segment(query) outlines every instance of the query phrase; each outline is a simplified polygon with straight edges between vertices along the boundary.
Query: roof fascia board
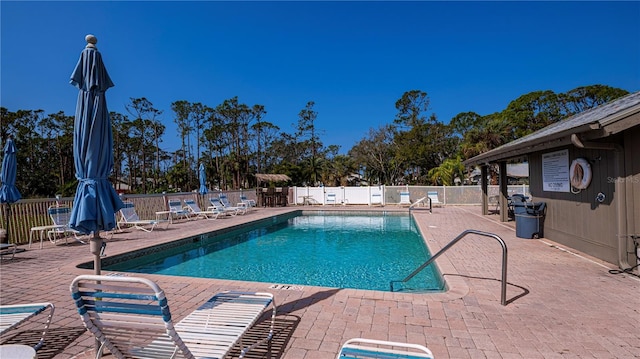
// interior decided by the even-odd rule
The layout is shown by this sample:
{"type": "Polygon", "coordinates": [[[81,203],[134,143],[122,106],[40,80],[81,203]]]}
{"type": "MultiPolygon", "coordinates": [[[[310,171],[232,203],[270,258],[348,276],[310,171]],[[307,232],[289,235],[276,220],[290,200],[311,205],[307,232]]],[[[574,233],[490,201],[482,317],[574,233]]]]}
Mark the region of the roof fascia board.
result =
{"type": "Polygon", "coordinates": [[[640,109],[638,112],[630,114],[630,115],[620,119],[613,121],[607,121],[602,127],[607,134],[608,135],[613,135],[633,127],[640,125],[640,109]]]}

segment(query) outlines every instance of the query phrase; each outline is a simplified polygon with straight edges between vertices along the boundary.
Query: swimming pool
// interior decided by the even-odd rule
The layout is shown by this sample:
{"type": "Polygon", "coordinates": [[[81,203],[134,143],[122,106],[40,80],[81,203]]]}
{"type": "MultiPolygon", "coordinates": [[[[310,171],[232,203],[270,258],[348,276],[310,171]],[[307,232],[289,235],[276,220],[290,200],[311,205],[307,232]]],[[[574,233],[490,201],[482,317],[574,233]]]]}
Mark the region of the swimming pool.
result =
{"type": "MultiPolygon", "coordinates": [[[[214,232],[182,245],[110,264],[103,263],[103,269],[117,271],[262,282],[302,286],[307,285],[389,291],[389,282],[403,278],[428,259],[430,254],[411,217],[406,213],[375,213],[365,214],[349,212],[332,213],[298,212],[278,216],[223,233],[214,232]]],[[[403,291],[442,291],[444,287],[443,279],[431,265],[405,285],[403,291]]]]}

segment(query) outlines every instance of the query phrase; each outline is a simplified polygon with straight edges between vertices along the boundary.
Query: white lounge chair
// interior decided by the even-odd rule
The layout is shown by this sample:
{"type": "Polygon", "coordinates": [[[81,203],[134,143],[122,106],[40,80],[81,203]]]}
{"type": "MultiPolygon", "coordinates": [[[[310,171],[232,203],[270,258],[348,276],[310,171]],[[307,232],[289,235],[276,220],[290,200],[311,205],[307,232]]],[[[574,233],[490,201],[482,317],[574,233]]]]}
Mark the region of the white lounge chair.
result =
{"type": "Polygon", "coordinates": [[[382,194],[380,193],[372,193],[371,196],[371,205],[374,206],[383,206],[382,199],[382,194]]]}
{"type": "Polygon", "coordinates": [[[400,192],[400,201],[398,205],[401,206],[409,206],[411,205],[410,194],[409,192],[400,192]]]}
{"type": "Polygon", "coordinates": [[[117,358],[223,358],[256,322],[270,305],[273,307],[271,317],[271,329],[266,337],[250,346],[243,348],[240,358],[256,346],[272,338],[276,311],[272,293],[225,292],[217,294],[193,312],[174,325],[167,299],[163,290],[154,282],[145,278],[83,275],[74,279],[70,287],[73,299],[85,326],[101,344],[96,357],[100,357],[105,347],[117,358]]]}
{"type": "Polygon", "coordinates": [[[120,211],[120,218],[117,222],[118,229],[121,231],[123,226],[131,226],[134,228],[147,232],[151,232],[158,224],[163,223],[167,223],[167,228],[170,221],[154,220],[144,220],[140,219],[137,213],[133,202],[125,201],[124,206],[120,211]]]}
{"type": "Polygon", "coordinates": [[[230,208],[226,207],[221,203],[219,198],[212,197],[208,200],[210,201],[210,206],[207,208],[210,210],[215,210],[219,212],[221,214],[227,216],[233,216],[237,215],[238,211],[236,208],[230,208]]]}
{"type": "Polygon", "coordinates": [[[1,335],[8,331],[17,327],[31,318],[43,312],[48,309],[49,313],[40,339],[37,344],[33,346],[34,350],[39,350],[44,343],[54,312],[55,307],[52,303],[46,302],[41,303],[30,303],[11,305],[4,305],[0,306],[0,335],[1,335]]]}
{"type": "Polygon", "coordinates": [[[216,210],[201,210],[195,200],[191,199],[185,199],[184,202],[187,209],[194,215],[198,218],[210,219],[211,220],[217,219],[220,214],[220,212],[216,210]]]}
{"type": "Polygon", "coordinates": [[[191,212],[183,207],[182,202],[183,201],[175,199],[173,200],[168,200],[168,206],[172,216],[173,217],[180,219],[180,218],[187,219],[187,220],[191,219],[191,212]]]}
{"type": "Polygon", "coordinates": [[[256,207],[256,201],[252,199],[248,199],[243,193],[241,196],[240,194],[240,201],[246,204],[249,208],[256,207]]]}
{"type": "Polygon", "coordinates": [[[329,205],[336,205],[336,194],[334,193],[327,193],[326,198],[326,204],[329,205]]]}
{"type": "Polygon", "coordinates": [[[430,191],[426,193],[429,199],[430,197],[432,206],[439,206],[443,205],[443,202],[440,202],[438,196],[438,192],[436,191],[430,191]]]}
{"type": "Polygon", "coordinates": [[[65,240],[65,244],[68,244],[67,237],[69,234],[73,234],[75,240],[83,244],[87,244],[80,237],[83,235],[78,231],[70,228],[69,224],[71,217],[71,208],[64,206],[52,206],[48,208],[48,213],[55,226],[47,232],[47,236],[52,243],[55,243],[57,235],[61,235],[65,240]]]}
{"type": "Polygon", "coordinates": [[[0,256],[11,254],[11,258],[8,259],[13,259],[17,250],[17,245],[13,243],[0,243],[0,256]]]}
{"type": "Polygon", "coordinates": [[[236,206],[231,205],[231,204],[228,199],[228,197],[224,194],[219,194],[220,203],[226,208],[229,209],[235,209],[238,215],[239,214],[246,214],[248,207],[245,203],[242,202],[237,204],[236,206]]]}
{"type": "Polygon", "coordinates": [[[424,359],[426,358],[433,359],[434,357],[431,351],[425,346],[414,344],[357,338],[346,340],[341,348],[337,358],[368,359],[376,358],[393,359],[397,358],[408,359],[424,359]]]}

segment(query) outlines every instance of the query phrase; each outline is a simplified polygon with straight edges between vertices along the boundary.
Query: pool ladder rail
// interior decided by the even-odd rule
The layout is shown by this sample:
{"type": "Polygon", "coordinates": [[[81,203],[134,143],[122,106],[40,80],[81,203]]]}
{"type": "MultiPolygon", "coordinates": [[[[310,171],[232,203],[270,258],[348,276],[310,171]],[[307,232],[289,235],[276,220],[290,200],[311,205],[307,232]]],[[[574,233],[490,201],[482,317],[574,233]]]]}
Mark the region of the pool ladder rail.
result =
{"type": "Polygon", "coordinates": [[[433,213],[432,210],[432,199],[429,197],[422,197],[415,202],[410,205],[409,208],[409,212],[413,209],[421,209],[424,204],[428,199],[428,207],[429,213],[433,213]]]}
{"type": "Polygon", "coordinates": [[[469,230],[465,230],[434,255],[405,278],[402,280],[390,281],[390,288],[391,292],[394,292],[394,283],[405,283],[411,279],[434,261],[442,254],[467,235],[472,234],[494,238],[499,242],[502,247],[502,257],[501,302],[502,306],[506,306],[507,265],[507,247],[505,241],[495,234],[471,229],[469,230]]]}

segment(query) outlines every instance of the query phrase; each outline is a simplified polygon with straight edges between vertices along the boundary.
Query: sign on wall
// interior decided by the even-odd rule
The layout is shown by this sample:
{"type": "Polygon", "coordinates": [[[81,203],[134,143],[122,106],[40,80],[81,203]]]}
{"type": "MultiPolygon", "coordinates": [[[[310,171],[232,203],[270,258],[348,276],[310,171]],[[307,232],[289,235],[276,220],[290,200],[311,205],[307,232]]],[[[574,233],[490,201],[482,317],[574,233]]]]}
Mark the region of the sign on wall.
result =
{"type": "Polygon", "coordinates": [[[558,192],[570,192],[569,163],[568,149],[547,153],[542,155],[542,167],[543,187],[543,191],[558,192]]]}

